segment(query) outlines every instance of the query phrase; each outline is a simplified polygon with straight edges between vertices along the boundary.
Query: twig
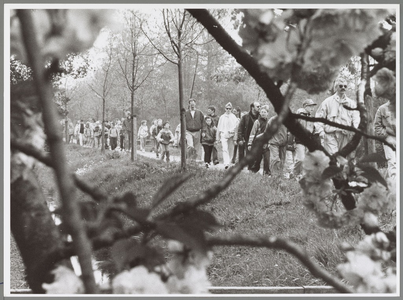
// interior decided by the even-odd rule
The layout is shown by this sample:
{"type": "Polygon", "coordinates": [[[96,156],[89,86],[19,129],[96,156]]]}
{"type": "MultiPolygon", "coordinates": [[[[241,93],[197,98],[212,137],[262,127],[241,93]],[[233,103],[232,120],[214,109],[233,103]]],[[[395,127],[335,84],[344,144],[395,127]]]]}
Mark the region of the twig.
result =
{"type": "Polygon", "coordinates": [[[37,41],[37,37],[31,12],[31,10],[17,10],[17,15],[20,21],[23,39],[29,62],[32,68],[36,88],[42,108],[44,122],[52,160],[57,162],[54,166],[58,185],[64,209],[64,213],[63,218],[73,239],[73,244],[78,256],[82,271],[82,276],[86,293],[96,293],[97,289],[92,268],[91,253],[91,245],[87,238],[84,225],[80,217],[80,211],[74,191],[75,191],[74,182],[72,176],[68,173],[62,140],[59,134],[56,108],[52,100],[53,96],[51,83],[45,77],[45,61],[41,54],[41,50],[37,41]]]}
{"type": "Polygon", "coordinates": [[[319,266],[312,260],[306,250],[303,249],[295,243],[281,238],[265,236],[255,237],[240,235],[234,235],[230,236],[223,236],[215,237],[207,236],[206,240],[209,246],[239,246],[262,247],[273,249],[279,249],[287,251],[299,259],[302,264],[304,264],[313,275],[324,280],[326,282],[334,287],[339,291],[343,293],[353,293],[354,291],[335,277],[319,266]]]}
{"type": "Polygon", "coordinates": [[[380,137],[367,134],[364,130],[360,130],[360,126],[358,129],[352,126],[345,125],[341,124],[322,118],[311,117],[292,113],[293,117],[297,119],[300,119],[312,122],[320,122],[335,127],[349,131],[353,132],[360,135],[383,143],[395,150],[395,147],[386,141],[385,138],[380,137]]]}
{"type": "MultiPolygon", "coordinates": [[[[17,139],[11,138],[10,143],[11,147],[28,155],[33,157],[39,161],[52,168],[54,167],[54,163],[50,155],[48,155],[44,152],[38,149],[32,145],[17,139]]],[[[74,174],[73,173],[73,178],[76,185],[84,192],[88,194],[95,200],[98,202],[106,201],[107,195],[98,188],[91,185],[74,174]]]]}

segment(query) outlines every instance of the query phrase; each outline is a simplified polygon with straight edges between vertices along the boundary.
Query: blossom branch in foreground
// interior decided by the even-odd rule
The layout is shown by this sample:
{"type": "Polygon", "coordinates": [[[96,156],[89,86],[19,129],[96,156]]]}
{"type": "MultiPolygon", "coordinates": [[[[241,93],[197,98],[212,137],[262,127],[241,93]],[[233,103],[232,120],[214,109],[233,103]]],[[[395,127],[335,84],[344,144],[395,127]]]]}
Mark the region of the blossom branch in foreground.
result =
{"type": "Polygon", "coordinates": [[[324,118],[319,118],[306,116],[292,113],[292,114],[296,119],[300,119],[312,122],[320,122],[328,125],[356,133],[360,134],[361,136],[375,140],[381,142],[390,147],[395,150],[395,147],[389,143],[385,141],[385,139],[378,136],[376,136],[370,135],[363,131],[352,126],[343,125],[326,119],[324,118]]]}
{"type": "MultiPolygon", "coordinates": [[[[214,17],[205,9],[187,9],[188,12],[200,22],[220,45],[225,50],[236,59],[236,60],[252,77],[263,90],[273,106],[278,115],[279,114],[284,103],[284,98],[280,91],[278,86],[275,85],[273,81],[266,72],[262,71],[255,59],[245,50],[237,44],[214,17]]],[[[317,150],[325,151],[321,144],[317,143],[309,133],[297,120],[287,106],[287,115],[283,123],[293,135],[299,137],[303,143],[311,152],[317,150]]]]}
{"type": "Polygon", "coordinates": [[[80,216],[80,210],[74,193],[75,189],[74,182],[72,176],[68,174],[67,165],[64,152],[63,143],[59,134],[56,108],[52,100],[53,96],[51,83],[45,77],[45,62],[38,44],[37,38],[31,10],[17,10],[17,15],[20,21],[23,40],[32,71],[37,91],[42,108],[44,123],[52,159],[53,161],[58,162],[54,166],[58,185],[64,209],[64,213],[63,218],[73,239],[75,248],[78,256],[82,271],[82,276],[85,287],[86,293],[96,293],[97,289],[92,268],[91,253],[91,245],[86,236],[85,228],[80,216]]]}
{"type": "MultiPolygon", "coordinates": [[[[49,167],[53,168],[54,164],[51,157],[33,146],[24,142],[20,140],[11,138],[10,142],[11,148],[13,148],[35,158],[36,159],[49,167]]],[[[96,187],[91,185],[74,174],[73,177],[74,181],[79,188],[84,192],[88,194],[95,200],[98,202],[104,201],[108,196],[100,190],[100,189],[96,187]]]]}
{"type": "Polygon", "coordinates": [[[324,280],[326,282],[331,285],[339,291],[343,293],[354,293],[353,289],[343,283],[311,260],[307,252],[296,244],[290,241],[275,237],[264,236],[258,237],[254,237],[239,235],[233,235],[231,236],[206,237],[207,243],[211,246],[239,246],[262,247],[273,249],[279,249],[287,251],[299,259],[308,269],[313,275],[324,280]]]}

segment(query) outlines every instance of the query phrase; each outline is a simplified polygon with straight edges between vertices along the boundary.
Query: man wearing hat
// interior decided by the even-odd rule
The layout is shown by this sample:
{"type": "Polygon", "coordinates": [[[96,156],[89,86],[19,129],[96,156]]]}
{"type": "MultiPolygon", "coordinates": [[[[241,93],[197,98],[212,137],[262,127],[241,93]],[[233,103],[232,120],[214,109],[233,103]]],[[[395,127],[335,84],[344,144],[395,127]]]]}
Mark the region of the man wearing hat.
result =
{"type": "MultiPolygon", "coordinates": [[[[338,78],[335,82],[334,88],[337,92],[335,94],[325,99],[318,108],[315,117],[322,118],[347,126],[351,126],[358,128],[360,120],[359,111],[354,110],[357,106],[355,101],[346,96],[347,82],[344,78],[338,78]],[[345,109],[346,106],[352,109],[345,109]]],[[[342,149],[352,138],[352,133],[349,131],[328,125],[319,122],[315,123],[315,128],[319,134],[323,146],[331,155],[342,149]]]]}
{"type": "Polygon", "coordinates": [[[216,140],[221,142],[223,154],[223,158],[225,169],[228,169],[231,160],[233,155],[234,147],[234,137],[236,128],[238,124],[238,119],[232,112],[232,105],[229,101],[225,106],[225,113],[220,116],[218,123],[217,129],[216,140]]]}
{"type": "MultiPolygon", "coordinates": [[[[293,173],[294,176],[298,176],[301,172],[302,162],[304,159],[306,151],[307,153],[307,148],[303,145],[300,139],[296,135],[295,140],[295,154],[294,161],[295,161],[293,173]]],[[[318,105],[311,99],[307,99],[303,101],[303,108],[299,108],[296,113],[301,115],[308,116],[312,116],[316,105],[318,105]]],[[[302,126],[312,135],[314,134],[314,123],[310,122],[306,120],[299,120],[302,126]]]]}

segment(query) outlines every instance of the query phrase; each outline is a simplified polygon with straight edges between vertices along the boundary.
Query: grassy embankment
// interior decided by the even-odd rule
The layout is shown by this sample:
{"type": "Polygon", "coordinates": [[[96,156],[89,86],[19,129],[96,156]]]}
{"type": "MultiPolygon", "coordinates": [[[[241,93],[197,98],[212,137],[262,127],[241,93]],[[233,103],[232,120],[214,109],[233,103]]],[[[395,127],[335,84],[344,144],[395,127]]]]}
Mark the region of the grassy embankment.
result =
{"type": "MultiPolygon", "coordinates": [[[[297,182],[293,180],[263,177],[259,174],[241,173],[230,187],[202,209],[213,212],[217,219],[223,226],[213,234],[220,235],[236,233],[249,235],[260,234],[267,234],[290,239],[306,249],[312,258],[329,271],[336,274],[336,265],[342,262],[344,256],[337,246],[343,241],[355,243],[363,236],[358,226],[349,226],[341,230],[324,229],[317,226],[315,216],[303,206],[301,191],[297,182]]],[[[213,286],[285,286],[322,285],[325,283],[313,277],[299,261],[284,251],[243,247],[216,247],[214,251],[214,257],[208,271],[213,286]]],[[[119,194],[128,191],[134,192],[141,205],[149,205],[153,194],[163,182],[178,170],[178,164],[169,164],[139,156],[138,162],[132,163],[128,154],[118,159],[112,159],[98,151],[69,144],[67,152],[70,167],[88,181],[98,185],[109,195],[119,194]]],[[[177,201],[184,201],[221,179],[225,171],[214,171],[193,166],[189,168],[195,175],[168,199],[165,205],[171,205],[177,201]]],[[[26,288],[23,276],[23,265],[12,240],[11,270],[12,288],[26,288]]],[[[39,166],[37,172],[45,194],[49,201],[57,199],[57,192],[53,182],[53,176],[47,167],[39,166]]]]}

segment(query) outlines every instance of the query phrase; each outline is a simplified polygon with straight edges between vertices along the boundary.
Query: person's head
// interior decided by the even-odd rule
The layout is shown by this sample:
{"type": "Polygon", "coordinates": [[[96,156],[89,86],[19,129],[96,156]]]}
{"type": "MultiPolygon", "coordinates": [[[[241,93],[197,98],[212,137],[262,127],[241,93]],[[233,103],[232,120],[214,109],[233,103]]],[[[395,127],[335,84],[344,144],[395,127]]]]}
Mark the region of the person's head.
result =
{"type": "Polygon", "coordinates": [[[225,106],[225,113],[228,114],[232,113],[232,109],[233,109],[231,102],[228,102],[225,106]]]}
{"type": "Polygon", "coordinates": [[[241,116],[241,110],[239,106],[238,107],[234,107],[232,111],[234,115],[238,118],[242,117],[241,116]]]}
{"type": "Polygon", "coordinates": [[[310,114],[312,114],[314,110],[316,105],[318,105],[311,99],[306,99],[303,103],[303,108],[310,114]]]}
{"type": "Polygon", "coordinates": [[[348,84],[346,79],[340,77],[336,79],[334,87],[336,92],[339,97],[343,97],[344,96],[347,89],[348,84]]]}
{"type": "MultiPolygon", "coordinates": [[[[170,127],[170,126],[169,122],[164,122],[163,125],[164,130],[165,129],[169,129],[170,127]]],[[[162,120],[161,121],[162,123],[162,120]]]]}
{"type": "Polygon", "coordinates": [[[163,124],[163,123],[162,119],[158,119],[157,121],[157,125],[160,126],[164,125],[163,124]]]}
{"type": "Polygon", "coordinates": [[[215,106],[209,106],[207,109],[207,114],[211,116],[212,116],[214,115],[216,110],[215,106]]]}
{"type": "Polygon", "coordinates": [[[210,116],[206,116],[205,119],[205,121],[208,126],[212,126],[213,122],[212,118],[210,116]]]}
{"type": "Polygon", "coordinates": [[[88,129],[89,125],[89,123],[88,121],[85,125],[85,127],[87,127],[88,129]]]}
{"type": "Polygon", "coordinates": [[[268,117],[269,110],[269,106],[268,105],[264,105],[260,107],[260,111],[259,112],[261,117],[265,119],[269,118],[268,117]]]}
{"type": "Polygon", "coordinates": [[[188,100],[189,104],[189,108],[192,110],[194,110],[196,105],[196,101],[192,98],[188,100]]]}
{"type": "Polygon", "coordinates": [[[145,126],[147,123],[147,121],[146,120],[142,120],[141,123],[141,125],[145,126]]]}
{"type": "Polygon", "coordinates": [[[255,115],[259,113],[260,109],[261,106],[259,102],[252,102],[250,105],[250,111],[253,112],[251,113],[255,115]]]}

